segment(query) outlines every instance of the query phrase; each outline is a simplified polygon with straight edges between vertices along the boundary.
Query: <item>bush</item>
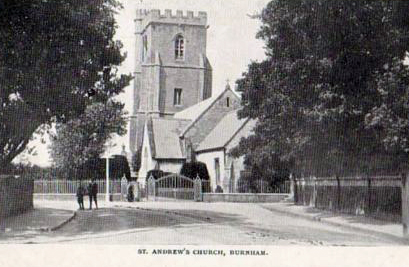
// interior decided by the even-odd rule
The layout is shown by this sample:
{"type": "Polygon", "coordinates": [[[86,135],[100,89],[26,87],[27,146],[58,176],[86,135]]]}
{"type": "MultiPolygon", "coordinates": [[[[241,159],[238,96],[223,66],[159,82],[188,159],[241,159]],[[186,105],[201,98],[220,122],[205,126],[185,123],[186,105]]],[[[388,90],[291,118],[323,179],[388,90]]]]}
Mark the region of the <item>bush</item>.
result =
{"type": "Polygon", "coordinates": [[[127,158],[125,156],[119,155],[115,155],[113,159],[110,159],[110,177],[114,178],[115,179],[119,179],[123,177],[124,175],[129,181],[131,177],[130,170],[130,169],[127,158]]]}
{"type": "MultiPolygon", "coordinates": [[[[106,173],[106,159],[102,158],[90,159],[84,166],[82,166],[77,172],[76,177],[84,179],[105,179],[106,173]]],[[[110,175],[109,173],[111,179],[121,179],[124,175],[129,181],[131,177],[129,165],[126,157],[121,155],[114,155],[113,158],[109,159],[109,167],[110,175]]]]}
{"type": "Polygon", "coordinates": [[[190,162],[188,163],[184,163],[181,169],[180,174],[187,177],[194,179],[198,176],[203,180],[208,180],[210,179],[208,171],[205,163],[201,162],[190,162]]]}
{"type": "Polygon", "coordinates": [[[223,193],[223,190],[221,186],[219,185],[218,184],[215,190],[215,193],[223,193]]]}
{"type": "Polygon", "coordinates": [[[146,180],[148,180],[152,175],[155,180],[156,180],[167,175],[171,174],[171,172],[165,172],[161,170],[149,170],[146,175],[146,180]]]}
{"type": "Polygon", "coordinates": [[[132,166],[133,168],[137,173],[140,169],[141,165],[141,152],[137,151],[139,152],[134,153],[132,156],[132,166]]]}

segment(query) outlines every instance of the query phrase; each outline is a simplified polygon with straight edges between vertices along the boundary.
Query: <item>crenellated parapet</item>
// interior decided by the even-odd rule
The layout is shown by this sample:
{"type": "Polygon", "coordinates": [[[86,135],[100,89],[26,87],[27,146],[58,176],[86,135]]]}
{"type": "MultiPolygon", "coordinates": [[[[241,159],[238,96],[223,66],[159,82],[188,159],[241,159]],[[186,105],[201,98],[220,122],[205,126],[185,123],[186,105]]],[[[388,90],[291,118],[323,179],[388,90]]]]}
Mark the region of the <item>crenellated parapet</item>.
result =
{"type": "Polygon", "coordinates": [[[172,10],[166,9],[164,12],[158,9],[147,10],[145,9],[138,9],[136,12],[136,20],[142,21],[140,25],[143,29],[151,23],[158,23],[179,24],[192,25],[203,26],[207,26],[207,13],[200,11],[196,13],[192,11],[187,11],[185,12],[177,9],[176,13],[173,13],[172,10]]]}

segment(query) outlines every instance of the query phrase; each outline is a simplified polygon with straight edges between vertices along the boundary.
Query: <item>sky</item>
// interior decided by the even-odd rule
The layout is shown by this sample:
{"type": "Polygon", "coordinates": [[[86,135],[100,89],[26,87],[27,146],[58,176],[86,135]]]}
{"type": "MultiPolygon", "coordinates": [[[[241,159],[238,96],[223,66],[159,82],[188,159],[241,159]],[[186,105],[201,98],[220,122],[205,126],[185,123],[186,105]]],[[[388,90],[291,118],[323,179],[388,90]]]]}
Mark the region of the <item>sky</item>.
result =
{"type": "MultiPolygon", "coordinates": [[[[196,16],[198,11],[207,11],[208,23],[209,27],[207,33],[207,56],[213,68],[213,94],[220,93],[225,87],[228,79],[233,89],[235,82],[246,70],[251,61],[260,61],[265,58],[264,41],[254,38],[261,25],[259,20],[253,19],[248,16],[259,12],[268,4],[269,0],[141,0],[120,0],[124,7],[116,16],[118,26],[116,38],[124,44],[123,51],[127,53],[127,58],[120,67],[120,72],[128,74],[133,72],[135,49],[134,21],[136,9],[140,8],[149,9],[159,9],[163,12],[167,9],[172,9],[175,14],[177,10],[194,11],[196,16]]],[[[48,166],[52,164],[48,151],[49,139],[47,135],[43,136],[35,135],[28,147],[35,147],[33,156],[24,152],[14,161],[35,164],[41,166],[48,166]]],[[[132,107],[132,94],[133,82],[116,98],[125,103],[125,108],[131,115],[132,107]]],[[[110,153],[120,153],[123,144],[127,147],[129,135],[120,137],[116,136],[110,141],[111,146],[110,153]]]]}

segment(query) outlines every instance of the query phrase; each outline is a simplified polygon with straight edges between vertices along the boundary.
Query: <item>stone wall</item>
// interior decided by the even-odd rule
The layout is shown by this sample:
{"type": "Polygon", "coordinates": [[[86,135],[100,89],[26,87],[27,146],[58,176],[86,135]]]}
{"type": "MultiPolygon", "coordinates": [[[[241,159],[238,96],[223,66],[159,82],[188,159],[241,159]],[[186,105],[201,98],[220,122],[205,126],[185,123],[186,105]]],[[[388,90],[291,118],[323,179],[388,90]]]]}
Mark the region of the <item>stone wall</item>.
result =
{"type": "MultiPolygon", "coordinates": [[[[76,194],[45,194],[38,193],[34,194],[34,199],[39,200],[46,200],[65,201],[70,201],[77,202],[76,194]]],[[[115,194],[111,194],[111,200],[114,201],[121,201],[125,200],[126,196],[119,193],[113,193],[115,194]]],[[[105,195],[104,193],[100,193],[97,195],[97,199],[98,203],[101,202],[105,202],[105,195]]],[[[84,203],[85,207],[88,207],[89,203],[89,198],[88,196],[84,196],[84,203]]]]}
{"type": "Polygon", "coordinates": [[[203,202],[234,202],[257,203],[264,203],[262,202],[270,203],[279,202],[283,200],[289,196],[289,194],[268,194],[238,193],[203,193],[203,202]]]}
{"type": "Polygon", "coordinates": [[[12,177],[14,176],[0,176],[0,218],[20,214],[26,211],[33,209],[33,189],[34,187],[33,180],[29,179],[17,178],[12,177]]]}

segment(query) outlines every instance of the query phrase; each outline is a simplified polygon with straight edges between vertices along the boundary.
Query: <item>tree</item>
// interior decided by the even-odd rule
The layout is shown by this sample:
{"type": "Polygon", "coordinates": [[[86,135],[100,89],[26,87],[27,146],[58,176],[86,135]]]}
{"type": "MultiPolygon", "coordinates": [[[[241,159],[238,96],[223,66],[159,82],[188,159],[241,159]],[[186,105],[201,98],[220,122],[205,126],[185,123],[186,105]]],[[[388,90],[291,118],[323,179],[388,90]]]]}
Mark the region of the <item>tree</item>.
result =
{"type": "Polygon", "coordinates": [[[122,135],[126,133],[126,126],[125,113],[123,109],[124,105],[111,100],[106,104],[100,103],[96,103],[87,107],[84,114],[65,123],[57,124],[56,129],[56,134],[51,136],[50,154],[56,167],[62,169],[66,170],[72,175],[76,175],[81,167],[85,167],[90,161],[98,159],[104,151],[106,142],[115,134],[122,135]]]}
{"type": "Polygon", "coordinates": [[[34,132],[42,125],[50,125],[54,122],[65,122],[80,115],[91,102],[106,102],[108,98],[118,94],[130,81],[130,75],[117,75],[117,67],[126,58],[120,51],[122,44],[113,39],[117,25],[114,18],[115,12],[121,7],[116,0],[55,0],[51,1],[37,0],[7,0],[0,3],[0,93],[0,168],[11,162],[14,157],[24,150],[34,132]]]}
{"type": "MultiPolygon", "coordinates": [[[[72,176],[65,176],[64,178],[90,179],[106,179],[106,158],[94,158],[89,160],[82,166],[78,170],[76,177],[72,176]]],[[[121,179],[125,176],[128,181],[131,179],[130,170],[128,162],[125,156],[121,155],[114,155],[109,161],[109,175],[110,179],[121,179]]]]}
{"type": "Polygon", "coordinates": [[[319,175],[352,174],[370,172],[390,172],[398,163],[407,158],[407,152],[403,149],[392,149],[389,140],[399,131],[399,140],[406,141],[403,136],[409,132],[407,120],[408,68],[404,63],[409,42],[409,20],[406,15],[409,5],[407,1],[376,1],[300,0],[290,1],[276,0],[270,2],[261,14],[262,26],[256,37],[265,40],[267,59],[261,62],[252,62],[243,77],[237,81],[238,89],[243,92],[242,107],[238,116],[258,119],[255,134],[243,140],[237,148],[232,151],[236,156],[245,154],[247,164],[258,165],[265,172],[271,174],[285,166],[298,173],[319,175]],[[387,114],[391,114],[392,122],[396,127],[388,129],[384,122],[389,118],[387,114]]]}
{"type": "Polygon", "coordinates": [[[182,166],[180,172],[181,175],[188,177],[192,179],[196,179],[196,177],[198,177],[203,180],[209,180],[210,178],[206,164],[202,162],[198,161],[194,161],[190,162],[185,162],[182,166]]]}

